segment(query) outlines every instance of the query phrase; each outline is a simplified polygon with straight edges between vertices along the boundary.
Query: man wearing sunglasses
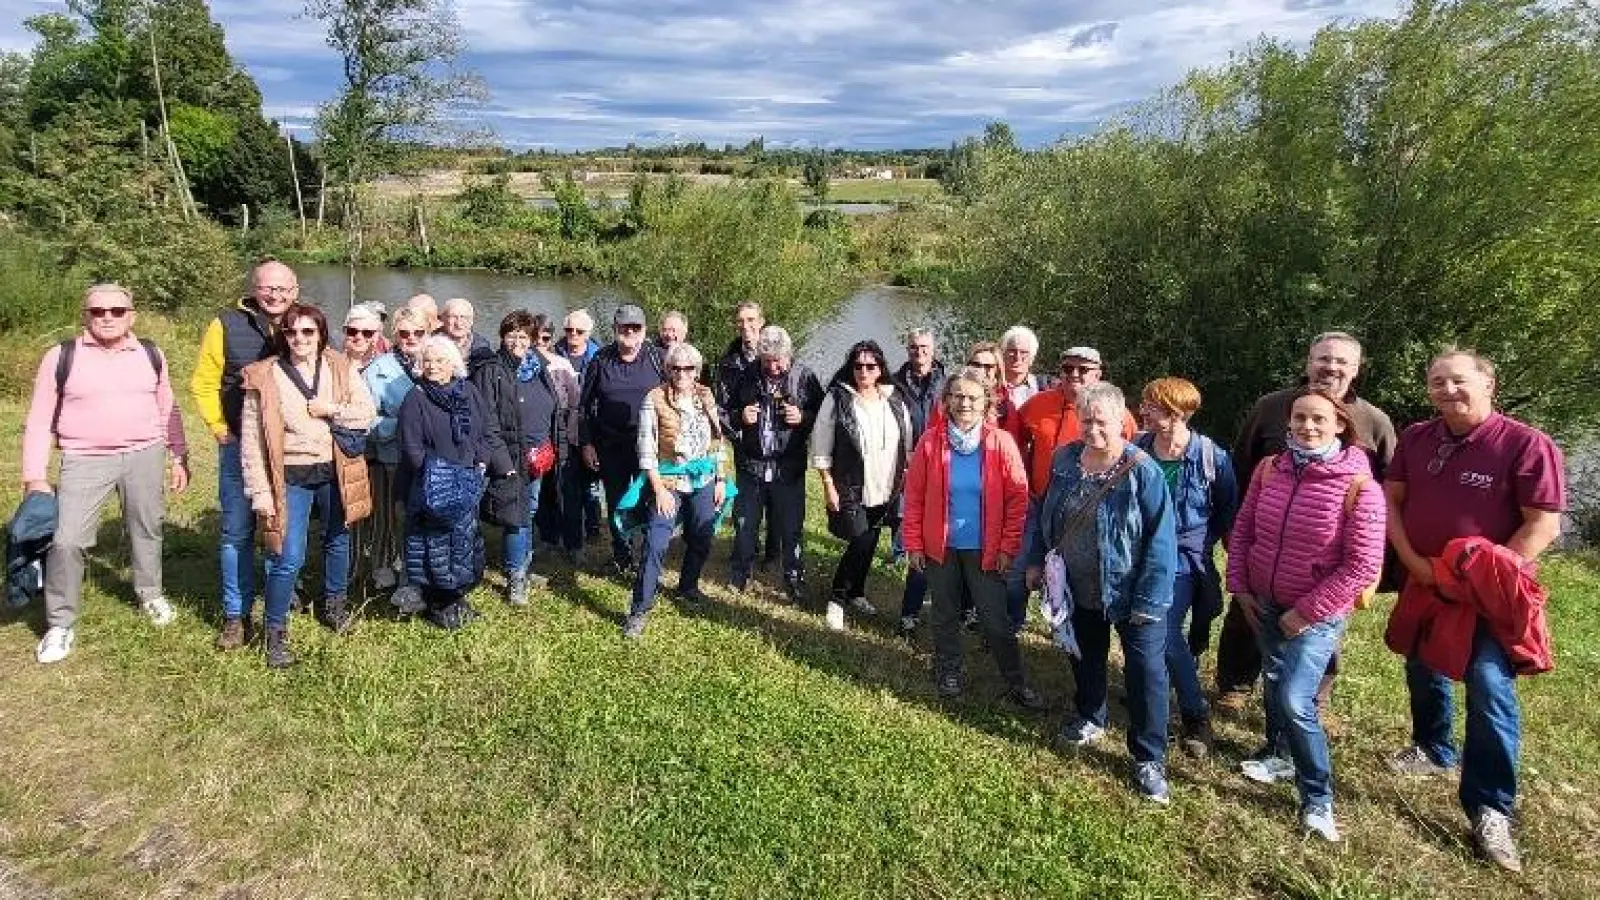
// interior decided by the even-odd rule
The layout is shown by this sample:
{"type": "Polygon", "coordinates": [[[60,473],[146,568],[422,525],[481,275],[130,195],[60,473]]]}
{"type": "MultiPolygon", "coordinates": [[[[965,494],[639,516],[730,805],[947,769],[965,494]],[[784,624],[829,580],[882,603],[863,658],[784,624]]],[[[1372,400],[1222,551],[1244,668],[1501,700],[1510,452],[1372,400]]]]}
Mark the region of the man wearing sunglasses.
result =
{"type": "Polygon", "coordinates": [[[640,468],[637,444],[640,411],[646,395],[664,382],[664,363],[658,350],[645,339],[646,319],[642,309],[630,303],[617,309],[613,319],[615,342],[601,349],[588,364],[581,386],[582,421],[580,425],[583,461],[590,471],[597,474],[605,494],[608,512],[607,523],[612,541],[612,564],[617,575],[627,578],[634,565],[632,547],[613,519],[615,508],[640,468]]]}
{"type": "Polygon", "coordinates": [[[118,284],[91,286],[83,299],[83,330],[76,339],[47,351],[38,369],[24,432],[22,474],[28,492],[57,493],[57,528],[45,565],[44,592],[48,629],[35,654],[41,664],[58,663],[72,651],[81,596],[85,551],[95,546],[102,510],[114,490],[119,495],[132,563],[134,589],[145,614],[156,627],[171,623],[175,613],[162,592],[162,524],[165,511],[164,488],[181,493],[189,482],[186,443],[165,360],[158,349],[137,339],[132,332],[135,316],[131,294],[118,284]],[[52,437],[62,453],[58,486],[52,489],[47,477],[52,437]]]}
{"type": "MultiPolygon", "coordinates": [[[[1325,332],[1311,341],[1303,377],[1298,385],[1262,396],[1254,405],[1233,448],[1234,469],[1246,483],[1260,461],[1284,451],[1291,408],[1303,385],[1319,388],[1342,400],[1350,411],[1356,430],[1354,437],[1367,448],[1374,478],[1381,480],[1396,446],[1395,430],[1387,413],[1356,394],[1355,384],[1363,361],[1363,349],[1355,337],[1344,332],[1325,332]]],[[[1261,670],[1261,659],[1254,630],[1241,607],[1231,601],[1218,636],[1216,671],[1219,710],[1238,712],[1248,706],[1250,692],[1261,670]]],[[[1325,704],[1333,683],[1330,676],[1319,695],[1319,704],[1325,704]]]]}
{"type": "Polygon", "coordinates": [[[251,274],[250,293],[230,309],[224,310],[209,324],[202,339],[199,357],[190,385],[197,408],[218,443],[218,489],[220,524],[221,599],[224,625],[215,644],[220,651],[242,648],[246,637],[240,624],[245,599],[256,591],[255,515],[245,491],[239,440],[244,395],[241,374],[244,367],[274,354],[275,333],[284,312],[299,299],[298,279],[292,269],[275,259],[258,264],[251,274]]]}
{"type": "MultiPolygon", "coordinates": [[[[1475,845],[1488,860],[1508,871],[1521,871],[1521,860],[1511,834],[1510,819],[1516,799],[1520,712],[1515,683],[1519,661],[1532,651],[1548,660],[1548,646],[1538,647],[1542,605],[1531,605],[1522,591],[1529,565],[1558,537],[1566,493],[1562,453],[1547,434],[1494,410],[1496,375],[1492,361],[1473,351],[1449,349],[1434,358],[1427,371],[1427,392],[1438,417],[1406,428],[1383,482],[1389,510],[1388,534],[1405,569],[1408,581],[1392,614],[1387,642],[1398,651],[1406,642],[1398,634],[1402,621],[1429,620],[1416,628],[1425,637],[1407,647],[1406,675],[1412,721],[1412,744],[1390,758],[1390,769],[1403,776],[1428,777],[1460,773],[1458,799],[1471,821],[1475,845]],[[1495,580],[1518,585],[1487,618],[1482,600],[1451,594],[1436,606],[1439,573],[1462,572],[1463,566],[1442,563],[1456,538],[1485,538],[1495,547],[1471,564],[1474,569],[1497,571],[1503,557],[1519,577],[1495,580]],[[1446,605],[1457,611],[1464,602],[1476,607],[1479,615],[1458,636],[1466,695],[1465,743],[1459,754],[1453,739],[1453,686],[1449,677],[1430,666],[1429,642],[1445,641],[1446,616],[1432,617],[1446,605]]],[[[1479,593],[1469,572],[1464,579],[1479,593]]]]}

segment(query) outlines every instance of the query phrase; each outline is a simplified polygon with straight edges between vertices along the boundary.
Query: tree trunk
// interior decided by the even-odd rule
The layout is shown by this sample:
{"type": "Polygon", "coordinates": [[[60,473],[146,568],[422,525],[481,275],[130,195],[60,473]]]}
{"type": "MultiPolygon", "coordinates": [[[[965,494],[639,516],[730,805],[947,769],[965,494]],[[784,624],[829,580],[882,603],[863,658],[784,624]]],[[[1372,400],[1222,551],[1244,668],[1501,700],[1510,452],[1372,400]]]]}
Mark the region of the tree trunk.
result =
{"type": "MultiPolygon", "coordinates": [[[[307,236],[307,222],[300,182],[299,182],[292,138],[286,131],[284,136],[295,194],[303,247],[307,236]]],[[[319,226],[320,224],[320,210],[319,212],[319,226]]]]}

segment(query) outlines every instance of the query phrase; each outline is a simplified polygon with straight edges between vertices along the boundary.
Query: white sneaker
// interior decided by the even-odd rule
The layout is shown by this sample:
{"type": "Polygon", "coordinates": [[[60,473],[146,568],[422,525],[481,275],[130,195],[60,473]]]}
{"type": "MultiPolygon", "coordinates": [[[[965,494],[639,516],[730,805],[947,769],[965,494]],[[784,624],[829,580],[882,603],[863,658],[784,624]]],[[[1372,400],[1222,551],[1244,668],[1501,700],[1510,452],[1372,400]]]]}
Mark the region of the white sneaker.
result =
{"type": "Polygon", "coordinates": [[[876,615],[877,610],[864,596],[851,598],[849,602],[851,607],[857,612],[863,615],[871,616],[876,615]]]}
{"type": "Polygon", "coordinates": [[[1323,806],[1318,805],[1305,808],[1301,816],[1301,823],[1304,830],[1308,833],[1313,834],[1331,843],[1338,843],[1341,839],[1334,820],[1332,805],[1323,806]]]}
{"type": "Polygon", "coordinates": [[[171,623],[175,617],[175,611],[167,600],[159,596],[142,602],[141,608],[154,626],[162,627],[171,623]]]}
{"type": "Polygon", "coordinates": [[[1281,780],[1294,779],[1296,771],[1292,761],[1271,754],[1263,754],[1254,758],[1244,760],[1241,765],[1241,772],[1247,778],[1258,783],[1271,785],[1281,780]]]}
{"type": "Polygon", "coordinates": [[[825,616],[825,622],[828,629],[839,633],[845,630],[844,607],[836,601],[830,601],[827,605],[825,616]]]}
{"type": "Polygon", "coordinates": [[[1513,872],[1522,872],[1521,858],[1511,833],[1511,824],[1508,817],[1496,810],[1482,806],[1473,820],[1473,832],[1475,843],[1482,854],[1490,861],[1501,868],[1513,872]]]}
{"type": "Polygon", "coordinates": [[[41,664],[52,664],[63,660],[70,654],[75,637],[75,632],[71,627],[50,627],[36,649],[36,659],[41,664]]]}

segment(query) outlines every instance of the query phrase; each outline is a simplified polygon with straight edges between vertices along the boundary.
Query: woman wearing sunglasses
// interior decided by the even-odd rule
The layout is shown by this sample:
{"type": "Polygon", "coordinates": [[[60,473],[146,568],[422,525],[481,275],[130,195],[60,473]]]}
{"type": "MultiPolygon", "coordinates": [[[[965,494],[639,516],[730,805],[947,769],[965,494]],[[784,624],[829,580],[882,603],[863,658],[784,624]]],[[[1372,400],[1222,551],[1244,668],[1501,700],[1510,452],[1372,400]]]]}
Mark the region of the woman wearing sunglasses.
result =
{"type": "Polygon", "coordinates": [[[356,545],[363,549],[371,567],[372,585],[382,591],[401,585],[390,600],[402,613],[415,613],[423,606],[418,588],[404,585],[404,496],[398,492],[397,481],[401,454],[398,429],[400,408],[420,377],[420,355],[424,340],[431,334],[431,322],[424,308],[407,305],[400,308],[394,315],[392,350],[378,355],[361,373],[375,402],[376,414],[368,434],[369,476],[374,514],[362,529],[367,540],[356,545]]]}
{"type": "Polygon", "coordinates": [[[640,472],[619,505],[620,516],[635,508],[646,512],[643,562],[635,579],[632,605],[624,626],[624,636],[635,640],[642,635],[646,616],[654,605],[665,553],[674,530],[681,525],[686,547],[677,587],[678,598],[692,606],[704,601],[698,583],[728,494],[724,475],[723,442],[717,406],[710,389],[697,382],[704,361],[699,350],[687,343],[674,344],[666,353],[665,362],[668,381],[646,393],[640,412],[636,446],[640,472]],[[628,502],[637,496],[637,505],[628,502]]]}
{"type": "Polygon", "coordinates": [[[830,532],[847,543],[832,580],[832,595],[826,610],[826,625],[833,631],[845,629],[845,605],[866,616],[877,612],[865,595],[866,580],[881,529],[894,527],[910,457],[912,429],[906,404],[893,390],[883,349],[874,341],[868,340],[852,345],[841,368],[834,374],[816,420],[812,438],[812,466],[820,471],[827,507],[830,532]]]}
{"type": "Polygon", "coordinates": [[[265,624],[267,666],[280,669],[296,662],[286,639],[291,596],[304,561],[312,506],[317,506],[323,526],[324,583],[318,618],[329,628],[342,633],[350,623],[346,600],[351,560],[349,526],[371,513],[366,460],[358,453],[353,455],[336,445],[333,427],[366,432],[374,414],[373,402],[358,371],[343,354],[330,348],[326,319],[318,308],[297,303],[286,309],[276,338],[277,354],[243,369],[244,401],[241,430],[241,453],[245,485],[267,546],[265,624]]]}

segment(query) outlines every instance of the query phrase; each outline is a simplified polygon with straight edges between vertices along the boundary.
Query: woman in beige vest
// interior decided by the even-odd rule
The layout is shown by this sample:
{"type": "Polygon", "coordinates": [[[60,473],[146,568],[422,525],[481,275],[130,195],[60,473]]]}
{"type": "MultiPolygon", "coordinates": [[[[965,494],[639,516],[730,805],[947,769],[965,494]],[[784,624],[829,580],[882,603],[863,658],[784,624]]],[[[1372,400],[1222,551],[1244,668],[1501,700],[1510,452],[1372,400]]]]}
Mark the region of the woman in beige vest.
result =
{"type": "Polygon", "coordinates": [[[721,446],[722,440],[716,403],[710,390],[697,382],[703,361],[701,353],[689,343],[674,344],[665,357],[667,383],[647,393],[640,412],[637,446],[643,486],[640,506],[648,505],[644,558],[635,582],[632,608],[623,628],[626,638],[641,637],[646,616],[654,604],[664,556],[674,530],[681,523],[687,547],[677,587],[678,598],[689,604],[704,602],[697,583],[709,553],[719,513],[726,496],[721,446]]]}
{"type": "MultiPolygon", "coordinates": [[[[319,617],[326,626],[342,632],[349,624],[346,596],[351,563],[349,525],[370,515],[371,505],[365,460],[360,452],[349,453],[337,446],[332,428],[339,427],[364,436],[374,416],[374,405],[362,377],[346,356],[330,348],[326,318],[315,306],[295,304],[285,312],[277,339],[278,353],[243,369],[244,403],[241,432],[241,452],[246,495],[250,497],[267,549],[265,619],[267,666],[284,668],[296,662],[286,643],[290,599],[304,559],[312,506],[319,508],[323,525],[324,585],[319,617]]],[[[229,621],[224,629],[242,628],[243,622],[229,621]]],[[[243,619],[249,620],[248,604],[243,619]]]]}

